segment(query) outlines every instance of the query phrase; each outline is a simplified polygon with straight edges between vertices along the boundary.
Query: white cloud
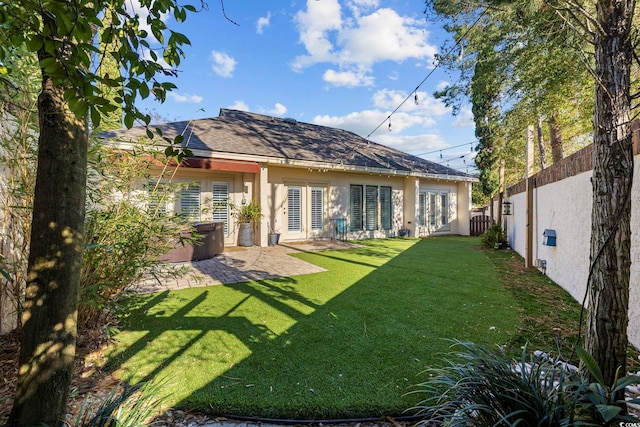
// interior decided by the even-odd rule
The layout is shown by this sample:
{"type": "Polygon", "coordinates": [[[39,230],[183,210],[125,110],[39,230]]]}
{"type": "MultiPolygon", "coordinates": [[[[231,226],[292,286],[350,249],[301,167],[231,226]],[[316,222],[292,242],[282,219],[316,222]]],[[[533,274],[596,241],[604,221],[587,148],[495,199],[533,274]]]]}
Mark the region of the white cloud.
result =
{"type": "Polygon", "coordinates": [[[475,123],[473,118],[473,114],[470,108],[462,108],[458,114],[452,124],[452,127],[456,128],[469,127],[475,127],[475,123]]]}
{"type": "Polygon", "coordinates": [[[446,81],[441,81],[437,83],[436,89],[437,91],[441,91],[449,87],[450,85],[450,83],[446,81]]]}
{"type": "Polygon", "coordinates": [[[288,110],[287,107],[280,103],[275,103],[274,108],[269,111],[269,114],[276,116],[281,116],[285,114],[288,110]]]}
{"type": "Polygon", "coordinates": [[[238,100],[235,100],[233,104],[227,107],[229,109],[237,110],[242,111],[250,111],[248,105],[242,101],[238,100]]]}
{"type": "Polygon", "coordinates": [[[376,91],[372,97],[373,104],[376,108],[387,109],[392,111],[405,101],[401,108],[401,111],[423,115],[429,117],[440,117],[450,113],[450,109],[441,101],[435,98],[431,95],[425,92],[417,91],[417,104],[416,102],[416,93],[409,94],[403,91],[384,89],[376,91]]]}
{"type": "Polygon", "coordinates": [[[212,68],[216,74],[226,78],[232,77],[235,67],[237,63],[234,59],[224,52],[212,51],[212,57],[214,64],[212,68]]]}
{"type": "Polygon", "coordinates": [[[333,44],[329,39],[329,31],[335,31],[340,29],[342,25],[341,8],[338,0],[325,0],[321,1],[313,0],[307,0],[307,10],[298,12],[294,19],[297,25],[300,35],[299,37],[306,49],[309,55],[297,57],[292,64],[294,70],[298,71],[317,62],[332,62],[335,56],[333,50],[333,44]]]}
{"type": "Polygon", "coordinates": [[[408,153],[417,154],[434,150],[447,148],[448,145],[440,135],[429,133],[417,135],[409,135],[405,136],[394,134],[383,134],[371,139],[377,142],[408,153]]]}
{"type": "Polygon", "coordinates": [[[268,12],[266,17],[261,17],[257,20],[256,27],[256,32],[259,34],[263,34],[264,28],[268,27],[270,24],[271,14],[272,13],[268,12]]]}
{"type": "Polygon", "coordinates": [[[313,118],[313,123],[326,126],[349,130],[363,137],[368,136],[379,124],[384,123],[370,136],[370,140],[405,152],[416,153],[437,149],[446,148],[447,144],[441,136],[434,133],[420,133],[416,135],[401,135],[402,131],[417,125],[423,126],[434,121],[404,113],[394,114],[391,119],[392,126],[389,132],[387,119],[389,113],[379,110],[367,110],[359,112],[355,112],[342,116],[317,116],[313,118]]]}
{"type": "Polygon", "coordinates": [[[344,77],[359,70],[369,70],[377,63],[387,61],[401,62],[410,59],[422,61],[431,60],[437,52],[437,47],[427,42],[428,35],[423,20],[398,15],[397,11],[387,8],[374,9],[379,6],[378,0],[353,0],[347,3],[347,8],[343,10],[337,0],[307,0],[307,8],[296,15],[295,21],[298,28],[300,42],[305,46],[306,54],[297,56],[291,63],[292,69],[300,71],[307,67],[322,63],[338,65],[341,79],[335,73],[329,77],[337,77],[329,82],[344,85],[344,77]]]}
{"type": "Polygon", "coordinates": [[[396,11],[387,8],[383,8],[360,18],[353,28],[343,28],[339,35],[339,43],[342,48],[339,55],[340,61],[344,63],[371,64],[382,61],[390,60],[400,62],[410,58],[424,59],[433,57],[437,51],[437,47],[427,43],[427,33],[420,22],[414,19],[398,15],[396,11]]]}
{"type": "Polygon", "coordinates": [[[330,69],[323,74],[323,80],[331,85],[336,86],[356,87],[361,86],[372,86],[374,83],[374,77],[367,74],[365,70],[353,71],[337,71],[330,69]]]}
{"type": "Polygon", "coordinates": [[[180,103],[200,103],[203,101],[203,97],[198,95],[181,94],[174,92],[168,92],[168,96],[174,99],[175,102],[180,103]]]}
{"type": "MultiPolygon", "coordinates": [[[[147,32],[149,40],[154,43],[159,44],[158,40],[152,34],[150,25],[148,24],[147,19],[149,16],[149,9],[141,5],[139,0],[131,0],[125,3],[125,8],[130,15],[134,16],[138,15],[138,20],[139,30],[143,30],[147,32]]],[[[160,13],[160,18],[163,22],[167,21],[169,17],[169,13],[160,13]]]]}

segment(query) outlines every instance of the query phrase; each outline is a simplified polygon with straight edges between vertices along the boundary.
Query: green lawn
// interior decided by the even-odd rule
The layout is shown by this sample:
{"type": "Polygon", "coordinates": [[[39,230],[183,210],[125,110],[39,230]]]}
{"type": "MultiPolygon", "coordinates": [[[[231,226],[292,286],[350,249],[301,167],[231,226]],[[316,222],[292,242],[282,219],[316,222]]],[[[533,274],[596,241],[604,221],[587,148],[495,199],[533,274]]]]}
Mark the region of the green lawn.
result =
{"type": "MultiPolygon", "coordinates": [[[[530,336],[537,340],[537,329],[528,325],[530,305],[540,304],[535,300],[525,304],[512,285],[506,286],[504,280],[511,272],[503,255],[488,254],[478,249],[479,239],[460,237],[432,239],[392,239],[360,242],[365,246],[357,249],[295,255],[329,270],[322,273],[271,280],[188,289],[138,297],[129,300],[123,311],[127,314],[124,327],[109,355],[109,365],[125,381],[164,380],[168,405],[212,413],[279,418],[331,418],[399,415],[420,397],[408,393],[412,385],[425,380],[420,374],[428,367],[439,363],[450,344],[447,339],[469,340],[480,344],[518,346],[530,336]]],[[[550,282],[537,273],[526,272],[545,283],[550,282]]]]}

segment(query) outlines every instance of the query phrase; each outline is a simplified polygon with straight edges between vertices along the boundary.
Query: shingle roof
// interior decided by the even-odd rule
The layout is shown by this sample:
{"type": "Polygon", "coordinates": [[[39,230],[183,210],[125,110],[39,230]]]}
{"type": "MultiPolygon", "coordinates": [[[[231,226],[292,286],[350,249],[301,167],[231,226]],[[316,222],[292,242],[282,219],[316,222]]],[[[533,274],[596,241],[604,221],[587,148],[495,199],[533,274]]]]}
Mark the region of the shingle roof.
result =
{"type": "MultiPolygon", "coordinates": [[[[153,126],[161,129],[164,136],[172,138],[180,134],[184,134],[185,142],[190,149],[291,160],[306,161],[373,169],[393,170],[419,174],[442,175],[468,180],[475,180],[472,176],[421,158],[367,140],[349,131],[247,112],[221,108],[219,117],[169,123],[153,126]]],[[[121,130],[106,132],[101,135],[107,138],[124,138],[135,139],[145,135],[145,128],[133,128],[129,130],[121,130]]]]}

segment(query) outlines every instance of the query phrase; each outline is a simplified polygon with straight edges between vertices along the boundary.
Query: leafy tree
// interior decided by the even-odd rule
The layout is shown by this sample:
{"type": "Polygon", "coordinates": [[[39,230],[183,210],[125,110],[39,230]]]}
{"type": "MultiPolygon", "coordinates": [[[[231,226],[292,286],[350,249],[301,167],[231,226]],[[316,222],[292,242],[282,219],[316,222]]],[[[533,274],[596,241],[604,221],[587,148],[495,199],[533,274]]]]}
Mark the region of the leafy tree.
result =
{"type": "MultiPolygon", "coordinates": [[[[514,65],[503,64],[489,73],[511,71],[502,75],[508,83],[510,97],[506,103],[518,108],[521,101],[540,107],[532,112],[537,115],[544,114],[550,118],[556,135],[563,115],[572,110],[562,99],[579,99],[579,105],[593,105],[594,168],[592,182],[593,192],[590,269],[588,282],[589,312],[587,324],[586,349],[599,364],[605,384],[613,384],[619,370],[625,371],[626,362],[630,267],[630,198],[633,170],[633,159],[631,129],[633,89],[638,84],[631,80],[638,30],[632,25],[636,9],[636,0],[493,0],[486,2],[464,2],[456,0],[434,0],[428,2],[436,12],[456,20],[470,14],[491,16],[476,29],[483,32],[488,25],[502,28],[501,42],[496,45],[495,38],[486,37],[478,43],[478,38],[470,38],[465,47],[474,47],[473,52],[483,52],[487,43],[503,53],[505,60],[514,65]],[[587,94],[594,92],[590,101],[586,101],[587,94]]],[[[452,27],[456,40],[462,40],[461,26],[452,27]]],[[[578,131],[581,138],[587,139],[590,132],[578,131]]]]}
{"type": "MultiPolygon", "coordinates": [[[[588,133],[593,105],[593,82],[583,64],[583,55],[568,46],[585,44],[582,40],[570,30],[554,9],[543,2],[505,1],[494,0],[489,2],[448,0],[436,0],[427,2],[440,21],[445,18],[445,27],[453,36],[453,46],[446,45],[438,59],[441,64],[460,73],[458,81],[436,94],[457,112],[465,101],[471,102],[476,124],[476,133],[480,143],[476,163],[481,171],[480,179],[484,192],[491,197],[497,190],[497,164],[506,159],[506,180],[512,182],[522,179],[524,173],[525,139],[523,135],[527,126],[546,121],[541,139],[550,142],[557,162],[563,157],[563,144],[569,152],[584,145],[575,145],[573,136],[588,133]],[[486,96],[491,92],[491,111],[487,109],[489,100],[486,96]],[[475,109],[482,113],[476,116],[475,109]]],[[[546,156],[536,164],[542,165],[546,156]]]]}
{"type": "MultiPolygon", "coordinates": [[[[74,2],[55,0],[40,2],[22,1],[0,2],[0,71],[3,83],[10,82],[16,71],[8,59],[15,48],[25,48],[37,57],[41,75],[41,86],[38,98],[38,164],[34,194],[26,293],[22,318],[23,332],[19,362],[18,386],[8,425],[61,425],[64,419],[75,353],[78,294],[83,245],[89,118],[94,128],[100,125],[101,117],[122,107],[124,126],[131,127],[137,118],[148,124],[151,119],[134,108],[136,98],[153,96],[163,102],[167,91],[175,87],[172,83],[159,81],[157,77],[173,73],[160,65],[160,56],[171,68],[179,65],[183,46],[189,43],[186,36],[168,29],[164,21],[170,15],[178,22],[186,20],[187,12],[197,10],[191,5],[181,6],[174,0],[141,0],[140,5],[146,16],[146,22],[141,22],[141,14],[132,9],[131,3],[118,0],[81,0],[74,2]],[[111,76],[103,67],[105,58],[112,58],[123,72],[122,76],[111,76]],[[106,88],[115,90],[115,97],[106,88]]],[[[171,156],[184,157],[184,152],[172,146],[165,152],[171,156]]]]}

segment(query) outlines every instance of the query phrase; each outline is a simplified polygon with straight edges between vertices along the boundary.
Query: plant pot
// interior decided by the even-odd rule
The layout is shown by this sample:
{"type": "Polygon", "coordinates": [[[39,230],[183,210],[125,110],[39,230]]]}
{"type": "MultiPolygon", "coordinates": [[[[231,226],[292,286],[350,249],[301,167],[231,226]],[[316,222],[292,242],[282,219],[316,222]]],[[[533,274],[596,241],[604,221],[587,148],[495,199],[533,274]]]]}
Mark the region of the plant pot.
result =
{"type": "Polygon", "coordinates": [[[238,245],[244,247],[248,247],[253,246],[254,242],[254,232],[253,227],[251,223],[241,223],[239,227],[238,245]]]}
{"type": "Polygon", "coordinates": [[[280,233],[270,233],[268,236],[268,242],[269,246],[273,246],[278,245],[280,236],[280,233]]]}

